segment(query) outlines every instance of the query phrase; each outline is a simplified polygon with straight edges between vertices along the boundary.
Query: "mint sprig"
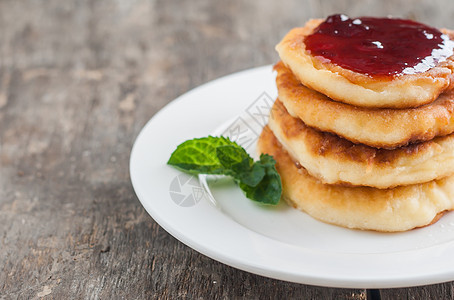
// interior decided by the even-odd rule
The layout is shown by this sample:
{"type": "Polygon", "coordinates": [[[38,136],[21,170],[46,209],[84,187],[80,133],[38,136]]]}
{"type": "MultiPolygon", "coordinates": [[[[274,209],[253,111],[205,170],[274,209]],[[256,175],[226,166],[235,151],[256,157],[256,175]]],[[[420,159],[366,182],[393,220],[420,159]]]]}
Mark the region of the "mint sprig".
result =
{"type": "Polygon", "coordinates": [[[180,170],[193,174],[200,174],[223,175],[231,176],[249,199],[262,203],[275,205],[279,202],[282,191],[281,179],[275,167],[276,162],[270,155],[262,154],[259,161],[254,162],[247,152],[241,146],[225,137],[217,137],[209,136],[207,137],[188,140],[179,145],[173,153],[167,163],[175,167],[180,170]]]}

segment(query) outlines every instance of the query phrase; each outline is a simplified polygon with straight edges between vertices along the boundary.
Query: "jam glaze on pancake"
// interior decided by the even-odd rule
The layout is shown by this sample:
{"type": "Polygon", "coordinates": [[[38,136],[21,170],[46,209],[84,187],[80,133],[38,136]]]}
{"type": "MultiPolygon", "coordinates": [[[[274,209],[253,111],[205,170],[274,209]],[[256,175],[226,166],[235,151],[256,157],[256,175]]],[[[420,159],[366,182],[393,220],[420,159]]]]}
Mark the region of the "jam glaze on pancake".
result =
{"type": "MultiPolygon", "coordinates": [[[[446,90],[452,89],[454,76],[454,65],[453,56],[448,57],[445,61],[440,62],[425,72],[413,74],[403,74],[396,76],[375,77],[350,70],[342,67],[321,56],[312,56],[306,51],[305,38],[312,33],[324,21],[319,19],[307,21],[305,27],[292,29],[276,47],[281,59],[287,67],[291,69],[300,82],[310,88],[318,91],[337,101],[357,106],[373,108],[401,108],[416,107],[431,102],[437,98],[439,94],[446,90]]],[[[452,40],[454,36],[452,32],[445,30],[441,31],[452,40]]]]}
{"type": "Polygon", "coordinates": [[[277,162],[276,167],[281,176],[283,187],[283,198],[293,206],[322,221],[344,227],[351,228],[389,232],[404,231],[428,225],[437,220],[445,212],[454,209],[454,176],[419,184],[398,187],[391,189],[379,189],[368,187],[352,187],[324,184],[308,174],[304,168],[298,168],[287,153],[281,146],[268,127],[265,127],[258,141],[258,152],[271,154],[277,162]]]}
{"type": "Polygon", "coordinates": [[[271,111],[268,126],[279,141],[294,159],[312,175],[324,183],[335,184],[344,184],[358,186],[369,186],[384,189],[397,186],[421,183],[445,177],[454,174],[454,134],[449,135],[428,141],[390,150],[373,148],[362,144],[356,144],[332,134],[319,131],[304,124],[300,119],[292,117],[287,111],[281,101],[277,99],[271,111]]]}
{"type": "Polygon", "coordinates": [[[454,132],[454,89],[441,94],[434,102],[416,108],[402,109],[375,109],[359,107],[334,101],[322,94],[304,86],[282,62],[278,62],[274,67],[277,72],[276,83],[280,99],[292,116],[300,118],[307,125],[318,129],[322,131],[334,133],[356,143],[361,143],[378,148],[392,149],[412,143],[429,140],[435,137],[449,134],[454,132]]]}
{"type": "Polygon", "coordinates": [[[374,77],[392,76],[396,75],[421,73],[435,66],[453,54],[453,42],[438,29],[410,20],[395,18],[362,17],[351,19],[347,16],[342,14],[330,16],[316,28],[312,34],[306,36],[305,41],[306,50],[313,56],[320,56],[343,68],[374,77]]]}

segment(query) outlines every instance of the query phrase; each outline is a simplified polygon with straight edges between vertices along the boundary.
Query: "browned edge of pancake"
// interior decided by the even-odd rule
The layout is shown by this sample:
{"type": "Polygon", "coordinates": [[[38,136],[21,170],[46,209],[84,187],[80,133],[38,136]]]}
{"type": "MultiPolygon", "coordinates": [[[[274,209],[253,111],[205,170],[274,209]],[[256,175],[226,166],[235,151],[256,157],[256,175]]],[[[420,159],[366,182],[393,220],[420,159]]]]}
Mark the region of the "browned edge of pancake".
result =
{"type": "Polygon", "coordinates": [[[359,107],[335,101],[322,94],[303,85],[280,60],[274,67],[277,72],[276,83],[280,97],[287,100],[285,105],[291,105],[295,114],[310,126],[315,127],[322,131],[336,134],[355,143],[360,143],[377,148],[391,149],[433,139],[434,137],[443,136],[454,132],[454,90],[447,91],[439,96],[434,102],[415,108],[400,109],[382,108],[382,109],[359,107]],[[365,133],[343,133],[344,127],[339,130],[334,129],[333,123],[323,119],[329,116],[349,119],[353,123],[352,127],[359,127],[359,123],[364,125],[360,130],[369,131],[376,130],[384,133],[381,141],[374,140],[365,133]],[[399,141],[387,141],[386,133],[397,129],[402,137],[399,141]]]}
{"type": "MultiPolygon", "coordinates": [[[[304,168],[298,168],[293,162],[291,158],[286,151],[275,137],[271,130],[265,126],[258,140],[258,151],[273,156],[276,161],[276,167],[281,176],[283,185],[283,198],[290,206],[305,211],[295,201],[311,202],[314,205],[313,201],[318,201],[325,202],[323,206],[328,205],[331,209],[338,210],[341,216],[343,210],[353,210],[356,204],[362,207],[357,207],[362,212],[350,211],[356,213],[361,213],[366,212],[365,218],[369,214],[375,211],[379,214],[388,210],[388,205],[395,200],[394,195],[401,193],[405,194],[409,189],[414,192],[420,189],[431,189],[443,183],[436,181],[412,186],[381,190],[369,187],[344,187],[326,184],[323,184],[315,178],[309,175],[304,168]],[[318,193],[326,187],[326,190],[322,193],[329,199],[318,199],[312,195],[307,199],[292,199],[289,195],[287,189],[291,189],[300,188],[294,185],[298,183],[298,176],[302,176],[302,183],[307,187],[316,187],[313,191],[318,193]],[[339,201],[337,197],[338,193],[346,193],[339,201]],[[353,200],[346,195],[354,195],[357,199],[353,200]],[[355,202],[352,207],[348,204],[349,200],[355,202]],[[367,195],[370,195],[370,200],[367,195]]],[[[308,214],[322,222],[331,223],[335,225],[352,229],[386,232],[399,232],[428,226],[438,221],[444,214],[452,209],[452,206],[448,209],[443,209],[435,213],[433,217],[422,224],[417,224],[408,228],[404,227],[398,228],[382,224],[378,225],[362,224],[349,223],[349,220],[331,221],[323,219],[323,215],[315,215],[308,214]]],[[[377,216],[370,216],[377,220],[377,216]]],[[[391,211],[392,216],[395,213],[391,211]]],[[[452,179],[450,179],[451,184],[452,186],[452,179]]]]}
{"type": "Polygon", "coordinates": [[[276,99],[275,103],[271,110],[272,117],[280,123],[284,133],[288,139],[301,138],[302,136],[310,142],[310,149],[313,154],[319,156],[334,156],[341,160],[348,160],[377,165],[384,164],[391,165],[399,159],[403,157],[410,159],[425,151],[431,147],[437,147],[439,140],[447,138],[454,138],[454,134],[444,137],[437,138],[433,140],[412,144],[394,149],[381,149],[372,147],[362,144],[357,144],[331,133],[323,132],[308,126],[300,119],[292,117],[288,112],[280,100],[276,99]]]}

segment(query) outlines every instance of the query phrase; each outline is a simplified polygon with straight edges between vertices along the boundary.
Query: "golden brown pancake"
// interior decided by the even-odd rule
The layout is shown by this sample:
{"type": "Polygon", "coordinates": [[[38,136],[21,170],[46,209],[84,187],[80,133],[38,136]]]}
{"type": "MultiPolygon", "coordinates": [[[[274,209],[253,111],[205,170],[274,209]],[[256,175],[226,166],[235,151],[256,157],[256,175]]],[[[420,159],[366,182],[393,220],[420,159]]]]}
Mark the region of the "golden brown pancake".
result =
{"type": "Polygon", "coordinates": [[[262,153],[267,153],[273,156],[277,162],[276,167],[281,176],[283,187],[283,198],[293,206],[324,222],[350,228],[390,232],[409,230],[413,228],[429,225],[437,220],[441,214],[454,208],[454,176],[421,184],[398,187],[391,189],[379,189],[368,187],[349,187],[324,184],[308,174],[304,168],[298,168],[287,153],[281,146],[268,127],[265,127],[258,142],[258,150],[262,153]]]}
{"type": "Polygon", "coordinates": [[[282,102],[277,99],[271,111],[268,125],[278,140],[295,160],[312,175],[324,183],[369,186],[383,189],[397,186],[421,183],[445,177],[454,174],[454,134],[449,135],[424,142],[390,150],[373,148],[362,144],[356,144],[332,134],[319,131],[304,124],[300,119],[292,117],[286,110],[282,102]]]}
{"type": "MultiPolygon", "coordinates": [[[[290,68],[301,83],[337,101],[361,107],[378,108],[401,108],[416,107],[431,102],[437,98],[440,93],[453,87],[453,81],[454,57],[452,56],[425,72],[414,74],[408,74],[379,78],[366,75],[346,69],[331,63],[327,60],[320,57],[311,56],[305,49],[304,38],[311,33],[324,20],[318,19],[307,21],[305,27],[292,29],[276,47],[280,57],[286,66],[290,68]]],[[[454,35],[451,31],[442,31],[452,39],[454,35]]]]}
{"type": "Polygon", "coordinates": [[[454,132],[454,89],[441,94],[434,102],[416,108],[404,109],[375,109],[358,107],[334,101],[322,94],[304,86],[283,63],[279,62],[274,68],[277,72],[276,82],[280,99],[292,116],[300,118],[306,124],[322,131],[331,132],[336,134],[356,143],[362,143],[373,147],[390,149],[416,142],[429,140],[435,137],[449,134],[454,132]]]}

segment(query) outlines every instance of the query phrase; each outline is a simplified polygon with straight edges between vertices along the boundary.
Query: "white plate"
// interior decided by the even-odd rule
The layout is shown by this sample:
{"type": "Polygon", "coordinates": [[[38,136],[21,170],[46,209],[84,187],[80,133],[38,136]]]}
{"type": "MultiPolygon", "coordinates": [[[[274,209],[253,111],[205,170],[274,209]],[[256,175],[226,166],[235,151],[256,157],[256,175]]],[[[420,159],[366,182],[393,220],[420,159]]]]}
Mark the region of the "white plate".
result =
{"type": "Polygon", "coordinates": [[[322,223],[282,203],[275,207],[265,207],[248,200],[230,180],[225,178],[208,178],[208,183],[180,172],[165,164],[176,146],[185,140],[217,133],[232,136],[253,154],[256,139],[267,119],[267,110],[277,94],[271,66],[265,66],[224,77],[201,86],[183,95],[168,105],[153,117],[138,136],[131,153],[130,168],[132,183],[139,199],[147,211],[165,230],[185,244],[203,254],[228,265],[257,274],[283,280],[321,286],[356,288],[388,288],[430,284],[454,280],[454,215],[450,212],[434,225],[403,233],[390,234],[350,230],[322,223]],[[209,190],[202,189],[205,184],[209,190]]]}

